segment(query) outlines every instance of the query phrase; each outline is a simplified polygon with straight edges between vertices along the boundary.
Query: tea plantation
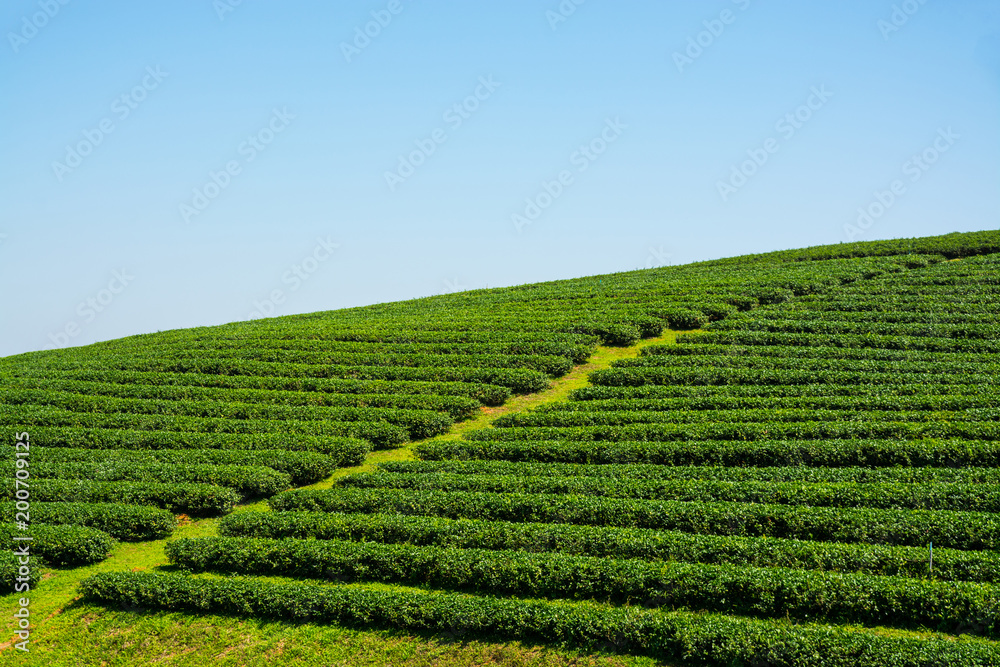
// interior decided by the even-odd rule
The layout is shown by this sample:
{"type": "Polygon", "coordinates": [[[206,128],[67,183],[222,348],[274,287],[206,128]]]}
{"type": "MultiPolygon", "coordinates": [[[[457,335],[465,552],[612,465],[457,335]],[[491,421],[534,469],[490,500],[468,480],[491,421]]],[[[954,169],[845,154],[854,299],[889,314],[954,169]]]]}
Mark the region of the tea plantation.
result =
{"type": "MultiPolygon", "coordinates": [[[[100,563],[123,544],[166,539],[167,567],[133,568],[126,560],[81,581],[77,604],[138,615],[175,613],[402,631],[454,641],[520,642],[599,655],[642,657],[668,665],[845,666],[1000,666],[1000,231],[836,245],[218,326],[172,331],[0,359],[0,422],[6,432],[1,567],[6,594],[17,582],[16,535],[32,535],[33,590],[45,592],[46,574],[100,563]],[[560,399],[498,416],[485,428],[454,430],[517,397],[542,392],[599,351],[681,331],[589,374],[589,382],[560,399]],[[211,534],[177,538],[178,525],[213,520],[211,534]],[[30,494],[30,516],[19,515],[18,500],[30,494]],[[395,449],[417,457],[382,457],[395,449]]],[[[0,599],[12,610],[17,593],[0,599]]]]}

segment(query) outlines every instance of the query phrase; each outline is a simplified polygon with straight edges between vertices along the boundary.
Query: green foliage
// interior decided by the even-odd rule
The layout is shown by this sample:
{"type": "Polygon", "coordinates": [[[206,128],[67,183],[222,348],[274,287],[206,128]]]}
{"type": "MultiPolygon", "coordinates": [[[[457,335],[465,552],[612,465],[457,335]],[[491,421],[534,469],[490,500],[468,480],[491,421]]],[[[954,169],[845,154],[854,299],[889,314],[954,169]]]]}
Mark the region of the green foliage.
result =
{"type": "Polygon", "coordinates": [[[605,476],[531,476],[523,472],[515,475],[428,473],[363,473],[340,479],[340,486],[359,488],[425,489],[501,493],[527,493],[592,495],[605,497],[702,502],[734,502],[895,509],[934,509],[987,512],[1000,512],[1000,484],[987,485],[966,483],[858,482],[808,483],[804,481],[784,481],[693,479],[651,479],[609,478],[605,476]]]}
{"type": "Polygon", "coordinates": [[[957,467],[965,466],[1000,467],[1000,442],[953,439],[802,439],[793,440],[728,441],[718,440],[686,440],[651,442],[636,441],[498,440],[457,441],[453,440],[432,440],[415,446],[414,451],[420,458],[428,460],[470,460],[474,459],[592,464],[628,464],[742,466],[799,466],[854,467],[924,466],[957,467]]]}
{"type": "Polygon", "coordinates": [[[692,610],[705,609],[747,616],[808,619],[887,625],[907,628],[936,627],[947,631],[973,619],[983,625],[981,634],[996,635],[999,623],[1000,589],[989,585],[965,582],[938,583],[898,577],[822,573],[778,568],[757,568],[584,557],[561,554],[411,546],[342,541],[216,537],[176,540],[166,545],[170,562],[192,572],[208,571],[350,581],[357,580],[422,585],[461,591],[548,598],[595,599],[621,603],[646,598],[649,606],[692,610]]]}
{"type": "MultiPolygon", "coordinates": [[[[212,484],[190,483],[112,482],[98,482],[86,480],[35,480],[31,486],[32,509],[36,502],[91,503],[120,503],[124,505],[145,505],[163,508],[193,516],[214,516],[228,512],[241,500],[240,494],[233,489],[212,484]]],[[[9,500],[14,499],[14,485],[12,480],[6,485],[4,497],[9,500]]]]}
{"type": "Polygon", "coordinates": [[[171,399],[183,398],[212,400],[218,396],[238,402],[265,402],[293,405],[353,405],[366,400],[362,397],[376,396],[391,403],[386,407],[393,407],[441,410],[443,408],[405,403],[410,400],[463,397],[488,405],[500,405],[510,397],[512,391],[506,387],[477,383],[455,382],[387,381],[330,379],[302,377],[229,375],[108,370],[95,364],[84,367],[77,363],[69,368],[60,370],[45,366],[22,365],[16,368],[16,376],[4,379],[11,382],[11,386],[34,386],[54,379],[57,387],[60,383],[71,383],[65,390],[116,396],[171,399]],[[73,386],[73,383],[87,383],[86,387],[73,386]],[[393,403],[394,398],[405,402],[401,404],[393,403]]]}
{"type": "Polygon", "coordinates": [[[93,449],[58,447],[32,447],[31,458],[35,464],[51,465],[58,463],[107,464],[117,467],[128,464],[144,468],[155,465],[162,467],[166,464],[189,467],[194,466],[248,466],[269,468],[287,475],[295,486],[312,484],[326,478],[340,466],[359,466],[370,449],[366,442],[359,441],[353,453],[346,447],[335,456],[309,452],[276,450],[157,449],[149,450],[93,449]]]}
{"type": "Polygon", "coordinates": [[[86,600],[109,606],[277,618],[289,622],[337,623],[415,630],[458,631],[476,636],[567,644],[587,649],[632,652],[664,659],[686,659],[699,663],[734,664],[766,661],[778,667],[932,666],[946,664],[958,667],[992,664],[1000,662],[1000,650],[988,643],[895,638],[821,625],[793,626],[777,622],[686,612],[665,613],[641,608],[562,603],[416,591],[399,591],[347,586],[327,587],[308,584],[273,584],[250,578],[206,578],[164,574],[118,572],[97,574],[85,581],[81,588],[86,600]]]}
{"type": "Polygon", "coordinates": [[[741,345],[831,347],[863,349],[867,348],[887,350],[915,350],[921,352],[954,353],[1000,353],[1000,340],[973,340],[959,337],[949,338],[922,336],[903,336],[854,333],[832,334],[817,334],[792,332],[748,331],[739,330],[697,333],[678,334],[677,342],[683,344],[701,343],[730,346],[741,345]]]}
{"type": "MultiPolygon", "coordinates": [[[[584,556],[774,567],[926,578],[930,574],[927,548],[866,544],[853,544],[793,539],[696,534],[661,530],[545,523],[493,521],[387,514],[345,514],[334,512],[245,512],[230,514],[220,520],[219,533],[225,536],[279,539],[288,538],[411,544],[421,546],[566,553],[584,556]]],[[[934,552],[934,579],[1000,583],[1000,554],[994,551],[966,551],[937,547],[934,552]]]]}
{"type": "Polygon", "coordinates": [[[835,508],[760,504],[736,502],[690,502],[645,500],[552,494],[499,493],[459,491],[339,488],[330,490],[294,490],[272,497],[268,502],[275,511],[332,511],[350,513],[380,513],[521,522],[557,523],[676,530],[684,532],[723,535],[771,537],[911,546],[923,546],[930,542],[953,549],[997,549],[1000,544],[1000,514],[948,511],[835,508]]]}
{"type": "Polygon", "coordinates": [[[47,564],[63,567],[72,567],[100,562],[109,555],[116,542],[109,534],[96,528],[72,525],[46,524],[32,523],[27,531],[18,530],[13,524],[0,524],[0,540],[10,549],[14,549],[25,542],[14,542],[14,536],[27,536],[32,539],[28,544],[32,557],[41,557],[47,564]]]}
{"type": "Polygon", "coordinates": [[[598,370],[590,374],[589,379],[595,385],[612,386],[673,385],[770,385],[821,384],[844,385],[871,384],[886,385],[920,383],[947,385],[992,384],[993,376],[987,373],[968,373],[959,375],[950,373],[899,372],[882,374],[863,371],[762,369],[758,368],[677,367],[650,366],[646,367],[621,367],[598,370]]]}
{"type": "Polygon", "coordinates": [[[152,463],[140,464],[135,461],[106,460],[98,462],[77,462],[35,463],[32,467],[34,474],[47,480],[55,479],[66,480],[88,480],[96,482],[114,482],[121,481],[166,484],[200,483],[228,487],[238,491],[245,497],[271,496],[291,487],[291,478],[286,474],[275,471],[270,468],[240,465],[192,465],[177,463],[152,463]]]}
{"type": "Polygon", "coordinates": [[[630,423],[622,425],[602,426],[557,427],[551,426],[495,428],[481,429],[469,432],[466,436],[471,440],[485,441],[552,440],[662,442],[676,440],[707,440],[830,439],[902,439],[909,440],[954,438],[995,441],[1000,440],[1000,423],[984,421],[931,421],[921,422],[899,421],[778,421],[746,422],[740,421],[716,422],[707,419],[703,422],[687,423],[630,423]]]}
{"type": "Polygon", "coordinates": [[[297,434],[293,437],[280,433],[256,433],[248,434],[206,433],[175,431],[137,430],[114,428],[36,427],[30,431],[32,446],[59,448],[75,448],[110,451],[125,450],[204,450],[250,451],[265,450],[272,451],[284,448],[296,452],[318,452],[335,458],[340,466],[357,465],[371,450],[371,442],[358,438],[311,436],[297,434]]]}
{"type": "MultiPolygon", "coordinates": [[[[947,468],[902,466],[892,467],[807,467],[802,465],[753,467],[748,465],[743,466],[550,463],[479,460],[415,461],[381,461],[376,468],[389,473],[424,474],[442,473],[499,477],[515,476],[520,477],[582,477],[640,483],[651,480],[687,480],[741,482],[872,483],[893,483],[1000,484],[1000,468],[954,467],[947,468]]],[[[983,493],[990,493],[993,489],[984,489],[983,493]]]]}
{"type": "Polygon", "coordinates": [[[290,430],[301,432],[323,432],[309,427],[315,422],[371,422],[384,421],[406,429],[412,437],[422,438],[445,433],[453,422],[449,416],[428,410],[403,410],[380,408],[335,408],[304,406],[276,406],[259,403],[228,403],[212,401],[121,399],[42,390],[0,390],[0,401],[9,406],[26,406],[21,414],[33,415],[38,413],[37,406],[49,406],[59,409],[59,419],[65,419],[63,411],[92,414],[127,415],[122,421],[130,420],[133,415],[162,415],[165,419],[161,421],[145,420],[157,425],[151,428],[173,425],[170,418],[176,416],[176,423],[182,431],[188,424],[198,424],[186,417],[211,418],[209,430],[243,432],[242,420],[250,421],[249,428],[254,428],[257,421],[267,421],[261,430],[270,430],[274,422],[291,421],[290,430]],[[228,420],[239,420],[234,424],[228,420]]]}
{"type": "MultiPolygon", "coordinates": [[[[663,318],[671,329],[676,330],[684,330],[699,329],[707,325],[710,318],[708,315],[693,309],[679,308],[671,308],[658,312],[659,316],[663,318]]],[[[717,314],[722,312],[717,308],[711,311],[717,314]]]]}
{"type": "MultiPolygon", "coordinates": [[[[91,527],[103,531],[112,537],[124,541],[140,541],[166,538],[170,535],[176,524],[175,516],[167,510],[154,507],[111,503],[53,502],[31,501],[30,523],[68,525],[91,527]]],[[[16,511],[12,503],[3,503],[0,507],[0,519],[6,522],[14,521],[16,511]]]]}
{"type": "Polygon", "coordinates": [[[1000,413],[996,408],[967,408],[960,411],[894,410],[868,410],[855,413],[829,409],[785,408],[778,413],[776,408],[677,410],[630,410],[621,405],[621,409],[589,410],[552,410],[509,414],[495,420],[492,425],[496,428],[521,427],[629,426],[634,425],[725,423],[772,423],[777,415],[782,423],[852,421],[858,422],[881,421],[907,422],[911,423],[959,420],[968,422],[997,421],[1000,413]]]}
{"type": "MultiPolygon", "coordinates": [[[[51,395],[59,391],[63,401],[78,401],[82,404],[91,398],[89,405],[100,406],[104,411],[119,406],[130,412],[137,406],[147,412],[154,411],[177,414],[193,411],[198,402],[212,401],[215,406],[203,408],[214,412],[227,409],[231,412],[241,408],[247,410],[263,409],[262,415],[282,415],[280,411],[266,412],[268,406],[296,408],[328,407],[367,408],[387,408],[409,410],[429,410],[446,413],[456,421],[473,416],[481,402],[469,396],[451,395],[377,393],[373,394],[206,387],[186,385],[130,384],[79,380],[57,377],[25,376],[7,379],[3,384],[10,390],[44,390],[40,402],[51,402],[51,395]],[[112,402],[99,403],[93,397],[111,397],[123,399],[144,399],[148,403],[116,404],[112,402]]],[[[301,411],[283,413],[298,418],[320,415],[324,418],[329,414],[301,411]]]]}
{"type": "MultiPolygon", "coordinates": [[[[386,448],[406,442],[409,434],[402,427],[383,422],[347,421],[340,422],[330,421],[256,420],[122,413],[106,414],[94,412],[77,412],[46,406],[17,406],[4,406],[4,412],[0,414],[0,423],[36,431],[41,427],[67,427],[77,429],[133,430],[173,433],[183,432],[221,434],[284,434],[285,439],[290,435],[342,437],[367,439],[378,447],[386,448]]],[[[436,412],[420,416],[435,421],[449,418],[436,412]]],[[[182,441],[183,436],[167,436],[182,441]]],[[[47,440],[45,444],[57,444],[47,440]]],[[[67,443],[56,441],[61,445],[67,443]]]]}
{"type": "Polygon", "coordinates": [[[999,663],[994,642],[864,630],[858,623],[986,636],[995,635],[1000,534],[1000,414],[996,406],[1000,353],[1000,256],[1000,232],[838,245],[531,285],[149,335],[0,359],[0,425],[31,432],[31,463],[3,457],[31,471],[32,525],[53,525],[53,540],[39,542],[59,562],[95,562],[111,538],[71,532],[86,525],[124,540],[169,534],[174,518],[163,507],[188,513],[224,514],[242,494],[268,495],[292,485],[317,482],[339,465],[357,465],[371,451],[437,435],[518,393],[533,393],[588,358],[598,344],[625,346],[672,329],[705,329],[640,353],[600,351],[619,360],[561,403],[495,420],[493,427],[415,446],[424,462],[390,462],[375,473],[350,476],[327,491],[289,490],[270,499],[275,512],[234,514],[219,521],[226,538],[176,542],[168,548],[177,562],[196,569],[380,584],[277,586],[260,580],[114,574],[91,579],[85,589],[92,600],[158,608],[457,632],[647,654],[669,662],[745,665],[983,665],[999,663]],[[508,595],[601,600],[584,604],[516,599],[508,595]],[[398,588],[402,585],[475,591],[476,596],[398,588]],[[936,546],[933,579],[924,558],[929,540],[936,546]],[[818,619],[851,627],[810,625],[818,619]]]}
{"type": "Polygon", "coordinates": [[[15,586],[25,583],[16,581],[18,577],[22,576],[26,578],[28,584],[32,589],[38,584],[42,577],[45,563],[41,558],[32,555],[30,565],[26,566],[19,562],[19,557],[10,551],[2,550],[0,554],[0,594],[10,594],[16,592],[15,586]],[[29,567],[27,575],[21,575],[20,567],[29,567]]]}

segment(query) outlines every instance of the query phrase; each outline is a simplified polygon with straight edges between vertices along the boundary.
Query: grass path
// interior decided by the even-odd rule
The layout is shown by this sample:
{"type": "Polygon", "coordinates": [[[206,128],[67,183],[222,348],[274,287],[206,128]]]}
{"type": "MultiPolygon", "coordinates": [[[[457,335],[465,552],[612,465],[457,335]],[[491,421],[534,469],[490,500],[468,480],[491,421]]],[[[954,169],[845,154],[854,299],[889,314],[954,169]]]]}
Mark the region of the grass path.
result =
{"type": "MultiPolygon", "coordinates": [[[[205,664],[222,665],[284,664],[405,665],[656,665],[646,658],[617,657],[597,658],[567,651],[529,647],[516,643],[445,642],[432,634],[426,636],[376,631],[359,631],[325,626],[297,625],[220,617],[200,617],[181,614],[120,612],[79,603],[77,589],[81,581],[98,572],[129,570],[161,570],[168,567],[164,540],[119,544],[104,562],[80,568],[47,570],[42,585],[31,592],[32,638],[28,655],[13,648],[13,639],[0,634],[0,664],[62,666],[136,664],[142,662],[169,665],[205,664]]],[[[458,439],[471,430],[488,427],[492,420],[504,414],[528,410],[542,403],[564,400],[572,390],[586,386],[588,373],[608,366],[615,360],[638,356],[641,347],[675,341],[675,334],[669,331],[660,337],[643,340],[631,347],[599,347],[586,363],[574,367],[567,375],[553,380],[549,388],[536,394],[514,396],[502,406],[480,408],[480,415],[455,425],[441,438],[458,439]]],[[[372,469],[381,461],[414,459],[412,441],[401,448],[372,452],[361,466],[339,469],[328,478],[307,488],[330,488],[343,476],[372,469]]],[[[218,518],[182,521],[169,539],[217,535],[218,518]]],[[[266,501],[240,505],[234,511],[269,511],[266,501]]],[[[0,597],[0,610],[15,610],[18,594],[0,597]]]]}
{"type": "MultiPolygon", "coordinates": [[[[454,424],[446,434],[432,438],[438,440],[460,439],[468,432],[488,427],[494,419],[512,412],[524,412],[542,404],[565,400],[571,391],[588,385],[587,376],[593,371],[609,367],[616,360],[637,357],[643,347],[674,342],[676,334],[670,330],[659,337],[641,340],[636,345],[628,347],[599,347],[586,363],[576,366],[568,374],[553,380],[549,388],[538,393],[514,396],[501,406],[480,408],[480,414],[468,420],[454,424]]],[[[420,441],[414,441],[396,449],[377,451],[370,454],[361,466],[338,469],[331,477],[305,488],[318,489],[331,488],[338,478],[358,472],[367,472],[373,470],[376,464],[387,461],[408,460],[415,459],[411,449],[420,441]]]]}

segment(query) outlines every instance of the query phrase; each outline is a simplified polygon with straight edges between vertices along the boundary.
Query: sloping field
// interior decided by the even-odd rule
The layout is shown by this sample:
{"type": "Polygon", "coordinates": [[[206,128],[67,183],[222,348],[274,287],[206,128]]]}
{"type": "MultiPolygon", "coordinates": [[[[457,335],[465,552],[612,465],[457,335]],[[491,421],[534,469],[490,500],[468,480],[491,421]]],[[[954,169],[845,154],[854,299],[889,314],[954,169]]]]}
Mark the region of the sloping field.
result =
{"type": "MultiPolygon", "coordinates": [[[[3,541],[31,534],[38,597],[72,567],[94,566],[127,545],[166,539],[167,568],[118,556],[74,590],[83,611],[117,610],[144,621],[209,614],[287,624],[403,631],[434,640],[512,642],[567,651],[655,660],[659,664],[830,665],[1000,665],[1000,388],[1000,232],[983,232],[911,240],[837,245],[275,319],[138,336],[75,349],[25,354],[0,360],[0,420],[7,432],[3,541]],[[508,413],[453,438],[456,423],[483,417],[515,397],[544,391],[600,349],[631,346],[669,331],[691,331],[624,355],[562,398],[508,413]],[[381,461],[362,473],[336,474],[367,461],[381,461]]],[[[0,560],[6,591],[14,591],[18,567],[11,549],[0,560]]],[[[157,658],[154,642],[141,651],[129,647],[128,660],[157,658]]],[[[21,592],[2,598],[5,609],[16,609],[21,592]]]]}

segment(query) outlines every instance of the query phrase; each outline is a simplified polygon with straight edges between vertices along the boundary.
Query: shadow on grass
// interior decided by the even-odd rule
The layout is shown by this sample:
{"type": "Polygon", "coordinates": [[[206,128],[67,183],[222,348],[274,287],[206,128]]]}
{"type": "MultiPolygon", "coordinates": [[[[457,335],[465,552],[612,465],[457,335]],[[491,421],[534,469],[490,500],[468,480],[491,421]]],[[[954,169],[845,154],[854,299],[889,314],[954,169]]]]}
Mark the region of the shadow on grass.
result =
{"type": "Polygon", "coordinates": [[[134,625],[140,625],[143,620],[181,616],[193,619],[209,620],[213,618],[235,620],[245,624],[258,633],[270,634],[275,632],[275,626],[287,628],[326,627],[373,633],[388,641],[416,640],[458,650],[470,649],[483,644],[499,647],[515,642],[528,652],[542,650],[563,654],[570,652],[586,655],[592,658],[652,658],[656,667],[678,667],[677,656],[666,656],[650,647],[643,646],[621,633],[599,640],[550,640],[531,632],[486,632],[458,624],[436,629],[414,627],[402,628],[382,622],[351,621],[324,622],[307,618],[290,619],[264,615],[249,615],[232,611],[220,610],[164,609],[138,604],[103,605],[80,598],[66,605],[66,611],[92,611],[102,610],[113,613],[127,613],[137,617],[134,625]]]}

